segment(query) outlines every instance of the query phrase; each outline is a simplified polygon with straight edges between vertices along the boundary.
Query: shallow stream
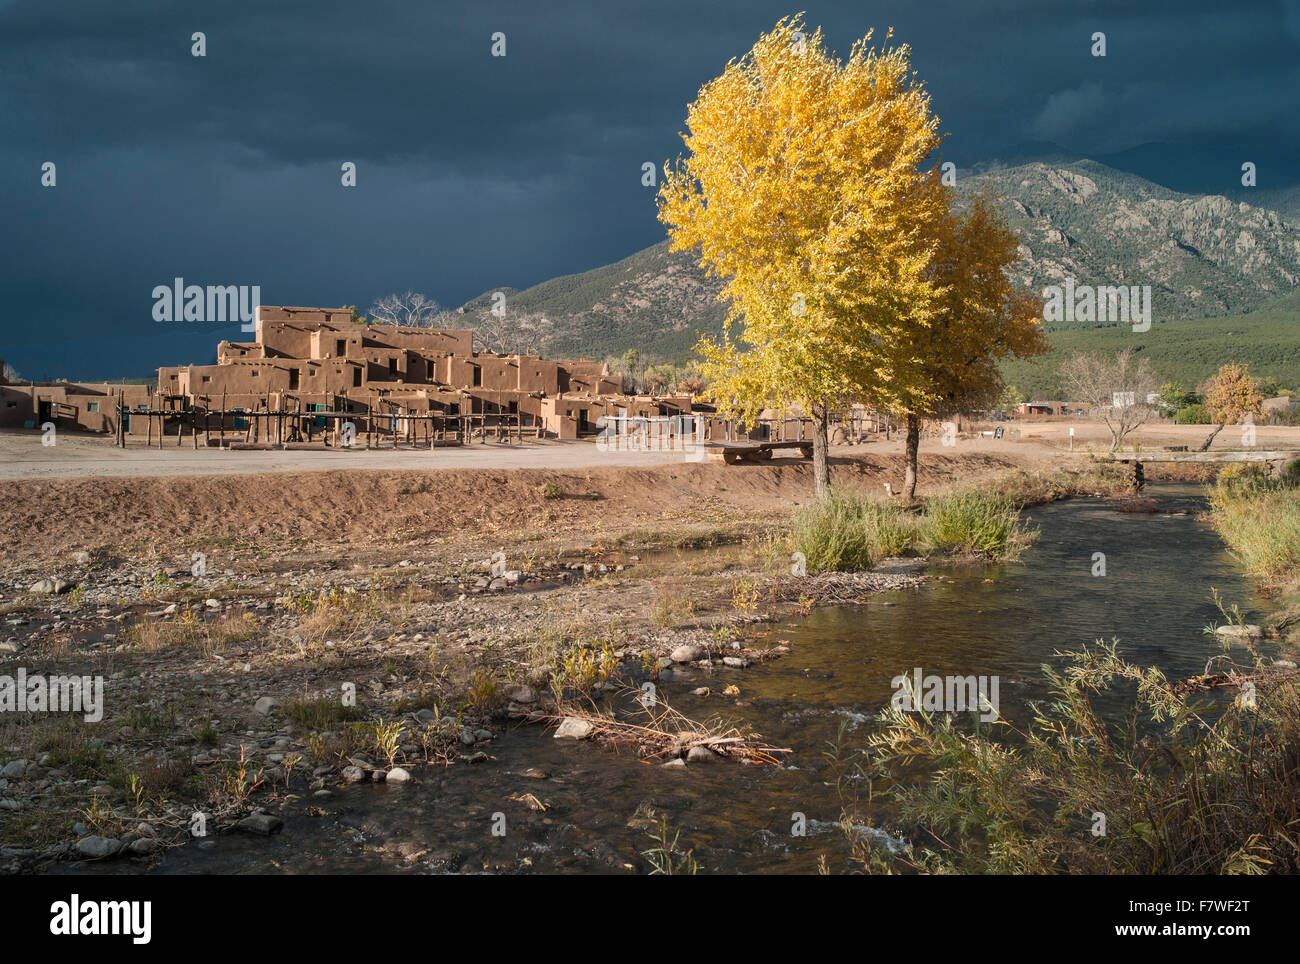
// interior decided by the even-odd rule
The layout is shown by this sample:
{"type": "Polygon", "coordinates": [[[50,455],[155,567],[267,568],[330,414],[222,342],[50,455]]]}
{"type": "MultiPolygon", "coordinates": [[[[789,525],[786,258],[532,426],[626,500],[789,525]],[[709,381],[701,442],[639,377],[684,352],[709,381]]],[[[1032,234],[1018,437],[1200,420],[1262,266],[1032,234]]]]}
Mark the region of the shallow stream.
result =
{"type": "MultiPolygon", "coordinates": [[[[665,769],[598,746],[553,740],[548,728],[521,726],[495,741],[492,762],[420,770],[423,782],[403,786],[359,785],[319,802],[318,817],[289,812],[283,832],[266,839],[233,834],[168,852],[156,870],[163,873],[562,872],[626,872],[648,869],[642,852],[656,845],[647,832],[660,815],[707,872],[812,872],[823,854],[832,868],[843,868],[849,845],[836,823],[842,810],[837,767],[826,755],[834,744],[851,751],[893,693],[891,678],[920,668],[925,675],[998,676],[1000,711],[1014,723],[1026,720],[1026,700],[1044,695],[1040,666],[1056,652],[1115,637],[1131,662],[1161,667],[1173,679],[1200,673],[1218,646],[1203,628],[1221,619],[1211,591],[1251,612],[1264,607],[1211,528],[1193,515],[1203,507],[1200,486],[1166,484],[1147,487],[1160,509],[1152,514],[1122,513],[1103,501],[1076,499],[1026,511],[1042,536],[1017,564],[938,568],[923,588],[874,596],[867,605],[824,608],[772,624],[761,646],[789,640],[790,655],[742,670],[673,671],[660,684],[671,705],[696,719],[721,713],[753,728],[774,745],[792,748],[782,767],[712,763],[665,769]],[[807,836],[792,836],[792,813],[807,816],[807,836]],[[716,695],[733,682],[741,691],[740,705],[716,695]],[[1105,554],[1105,576],[1094,576],[1095,553],[1105,554]],[[548,809],[535,813],[524,801],[532,793],[548,809]],[[550,774],[545,780],[523,775],[531,767],[550,774]],[[691,696],[701,685],[713,688],[713,697],[691,696]]],[[[887,824],[889,815],[877,806],[871,820],[887,824]]]]}

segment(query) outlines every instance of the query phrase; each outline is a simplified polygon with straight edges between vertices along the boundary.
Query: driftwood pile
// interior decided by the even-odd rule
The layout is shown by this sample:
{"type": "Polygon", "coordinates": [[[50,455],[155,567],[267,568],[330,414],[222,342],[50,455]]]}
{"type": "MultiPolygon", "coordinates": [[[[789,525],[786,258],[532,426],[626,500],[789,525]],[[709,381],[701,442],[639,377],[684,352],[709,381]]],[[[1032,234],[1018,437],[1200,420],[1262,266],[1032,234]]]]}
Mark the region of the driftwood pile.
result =
{"type": "Polygon", "coordinates": [[[779,599],[790,601],[809,600],[818,604],[850,604],[862,601],[863,597],[886,591],[917,588],[925,582],[924,577],[913,573],[860,571],[862,572],[828,572],[810,576],[785,576],[769,590],[779,599]]]}
{"type": "Polygon", "coordinates": [[[722,758],[749,764],[780,765],[779,755],[788,754],[792,750],[765,744],[758,736],[722,722],[699,723],[691,720],[670,707],[660,699],[652,706],[640,706],[644,719],[640,722],[621,720],[610,713],[567,707],[551,716],[549,720],[561,725],[560,735],[568,731],[576,738],[589,739],[607,745],[631,748],[645,761],[668,761],[685,758],[694,761],[722,758]]]}

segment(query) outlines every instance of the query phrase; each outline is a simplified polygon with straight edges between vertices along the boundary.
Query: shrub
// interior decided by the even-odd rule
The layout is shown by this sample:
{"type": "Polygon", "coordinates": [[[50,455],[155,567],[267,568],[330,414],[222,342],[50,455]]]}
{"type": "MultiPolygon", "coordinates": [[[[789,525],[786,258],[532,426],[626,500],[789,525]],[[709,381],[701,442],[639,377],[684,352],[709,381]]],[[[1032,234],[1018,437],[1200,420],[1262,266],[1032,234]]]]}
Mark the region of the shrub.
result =
{"type": "Polygon", "coordinates": [[[1228,465],[1221,471],[1211,492],[1211,522],[1224,540],[1252,574],[1270,580],[1278,580],[1291,575],[1300,567],[1300,489],[1296,489],[1298,469],[1291,465],[1279,480],[1268,477],[1262,466],[1228,465]]]}
{"type": "MultiPolygon", "coordinates": [[[[1010,727],[992,728],[1016,737],[995,740],[988,726],[966,727],[949,715],[885,709],[882,729],[868,740],[877,776],[896,778],[922,764],[929,771],[922,782],[895,782],[887,792],[897,804],[903,822],[921,841],[905,858],[909,867],[932,872],[1039,874],[1046,873],[1169,874],[1294,873],[1300,870],[1300,837],[1293,806],[1300,793],[1300,767],[1296,766],[1300,726],[1300,698],[1294,676],[1279,675],[1261,664],[1221,667],[1240,682],[1249,679],[1259,691],[1253,704],[1204,701],[1193,682],[1171,683],[1158,670],[1137,668],[1121,660],[1114,644],[1073,654],[1063,672],[1044,667],[1052,696],[1034,706],[1033,720],[1020,732],[1010,727]],[[1128,709],[1112,722],[1093,705],[1099,695],[1125,699],[1128,709]],[[1099,814],[1105,817],[1105,834],[1094,835],[1099,814]]],[[[886,855],[875,849],[864,852],[855,840],[855,854],[871,867],[886,855]]]]}
{"type": "Polygon", "coordinates": [[[795,548],[804,554],[808,573],[867,569],[886,556],[902,554],[916,543],[916,521],[897,506],[876,501],[848,491],[832,489],[825,498],[800,509],[793,518],[792,540],[795,548]]]}
{"type": "Polygon", "coordinates": [[[793,520],[792,544],[804,554],[808,573],[869,569],[882,558],[932,550],[982,556],[995,560],[1012,560],[1032,542],[1035,534],[1020,524],[1016,505],[1009,496],[993,493],[963,491],[936,497],[925,502],[923,515],[916,515],[896,503],[881,502],[850,492],[833,489],[826,498],[799,510],[793,520]]]}
{"type": "Polygon", "coordinates": [[[1175,417],[1175,423],[1180,424],[1211,424],[1211,416],[1203,404],[1193,404],[1179,409],[1175,417]]]}
{"type": "Polygon", "coordinates": [[[986,556],[991,559],[1015,559],[1032,540],[1031,534],[1020,525],[1017,509],[1012,501],[1004,496],[972,491],[965,491],[937,497],[928,501],[924,521],[924,539],[926,546],[934,550],[986,556]]]}

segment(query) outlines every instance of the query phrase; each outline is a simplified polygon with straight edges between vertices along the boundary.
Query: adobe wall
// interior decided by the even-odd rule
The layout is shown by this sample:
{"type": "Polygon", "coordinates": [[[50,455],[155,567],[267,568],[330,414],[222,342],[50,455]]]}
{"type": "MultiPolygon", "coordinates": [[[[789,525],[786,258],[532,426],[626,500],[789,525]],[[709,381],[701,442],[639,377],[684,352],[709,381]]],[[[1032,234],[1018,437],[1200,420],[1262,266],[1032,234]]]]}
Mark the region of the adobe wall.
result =
{"type": "Polygon", "coordinates": [[[0,427],[39,429],[42,422],[48,419],[60,430],[76,430],[94,432],[116,432],[118,392],[122,393],[128,408],[147,403],[150,396],[150,386],[129,385],[125,386],[108,383],[58,383],[19,386],[7,385],[0,386],[0,427]]]}

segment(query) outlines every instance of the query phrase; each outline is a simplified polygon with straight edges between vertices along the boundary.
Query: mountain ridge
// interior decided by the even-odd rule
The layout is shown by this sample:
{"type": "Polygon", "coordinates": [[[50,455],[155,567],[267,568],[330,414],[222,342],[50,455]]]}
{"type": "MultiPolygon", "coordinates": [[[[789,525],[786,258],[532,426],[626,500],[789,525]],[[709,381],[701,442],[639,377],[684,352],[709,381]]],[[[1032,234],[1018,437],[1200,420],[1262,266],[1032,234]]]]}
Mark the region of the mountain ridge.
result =
{"type": "MultiPolygon", "coordinates": [[[[1006,166],[994,163],[959,176],[959,196],[990,189],[1005,220],[1021,237],[1021,259],[1014,269],[1018,281],[1036,291],[1072,276],[1078,284],[1109,285],[1151,284],[1156,323],[1247,314],[1275,301],[1300,287],[1300,226],[1279,210],[1218,195],[1188,194],[1085,158],[1067,162],[1054,159],[1006,166]]],[[[495,288],[461,306],[469,328],[488,322],[494,292],[505,293],[506,325],[531,328],[533,348],[546,355],[616,356],[630,348],[669,361],[687,360],[700,333],[718,334],[726,307],[715,299],[722,282],[705,276],[692,252],[671,252],[667,239],[604,266],[547,280],[525,289],[495,288]]],[[[1300,207],[1300,188],[1275,189],[1260,196],[1300,207]]]]}

